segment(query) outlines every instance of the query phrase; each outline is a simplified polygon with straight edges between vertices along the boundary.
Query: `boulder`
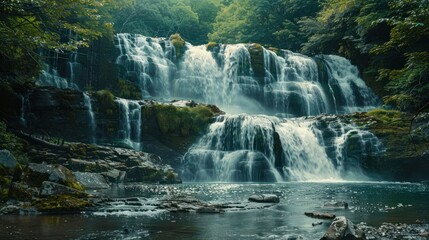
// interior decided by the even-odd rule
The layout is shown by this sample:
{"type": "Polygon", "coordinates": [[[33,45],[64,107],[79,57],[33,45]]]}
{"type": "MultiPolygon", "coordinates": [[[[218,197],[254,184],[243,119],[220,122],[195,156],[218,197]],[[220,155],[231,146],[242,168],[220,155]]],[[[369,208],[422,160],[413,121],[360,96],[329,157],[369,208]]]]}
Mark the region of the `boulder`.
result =
{"type": "Polygon", "coordinates": [[[76,177],[77,181],[81,184],[87,189],[103,189],[110,188],[110,186],[102,175],[98,173],[82,172],[73,172],[76,177]]]}
{"type": "Polygon", "coordinates": [[[322,240],[364,240],[366,239],[365,235],[363,231],[355,228],[354,224],[344,216],[340,216],[340,217],[335,218],[329,228],[321,239],[322,240]]]}
{"type": "Polygon", "coordinates": [[[124,181],[125,173],[126,172],[115,169],[109,170],[111,171],[101,173],[108,181],[108,182],[116,184],[125,182],[124,181]]]}
{"type": "Polygon", "coordinates": [[[254,195],[250,196],[248,200],[251,202],[266,203],[278,203],[280,202],[280,198],[276,195],[272,194],[261,194],[259,195],[254,195]]]}
{"type": "Polygon", "coordinates": [[[62,194],[70,195],[86,197],[89,195],[84,192],[80,191],[79,191],[73,188],[68,187],[54,182],[44,181],[42,184],[40,192],[40,196],[43,197],[47,197],[53,195],[64,195],[62,194]]]}
{"type": "Polygon", "coordinates": [[[333,214],[328,213],[314,212],[305,212],[304,214],[309,217],[321,219],[334,219],[336,216],[333,214]]]}
{"type": "Polygon", "coordinates": [[[65,167],[61,165],[50,165],[45,163],[39,164],[34,163],[30,163],[28,169],[27,178],[27,183],[32,186],[40,187],[44,181],[54,182],[57,183],[80,190],[83,190],[83,188],[77,181],[75,176],[72,171],[65,167]]]}
{"type": "Polygon", "coordinates": [[[0,150],[0,165],[11,169],[15,168],[18,164],[17,160],[14,157],[8,150],[0,150]]]}
{"type": "Polygon", "coordinates": [[[18,182],[12,182],[11,186],[10,186],[8,195],[9,197],[10,198],[22,201],[27,201],[31,200],[35,197],[38,197],[39,193],[37,188],[31,187],[28,186],[28,185],[18,182]]]}
{"type": "Polygon", "coordinates": [[[348,203],[343,201],[332,201],[330,202],[325,202],[323,206],[325,208],[329,208],[344,209],[348,209],[348,203]]]}

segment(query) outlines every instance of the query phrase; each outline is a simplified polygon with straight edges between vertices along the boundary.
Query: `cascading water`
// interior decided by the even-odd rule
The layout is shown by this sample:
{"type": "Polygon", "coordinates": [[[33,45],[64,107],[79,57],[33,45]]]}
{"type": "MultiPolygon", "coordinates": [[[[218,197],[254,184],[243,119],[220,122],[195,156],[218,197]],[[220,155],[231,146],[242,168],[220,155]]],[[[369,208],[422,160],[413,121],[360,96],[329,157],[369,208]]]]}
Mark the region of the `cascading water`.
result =
{"type": "Polygon", "coordinates": [[[278,113],[288,116],[300,116],[317,115],[323,113],[342,113],[357,110],[366,110],[377,105],[376,97],[359,77],[357,68],[351,65],[349,61],[341,57],[328,55],[323,55],[313,58],[281,49],[277,54],[260,46],[240,44],[230,45],[220,45],[216,51],[208,51],[206,46],[193,46],[188,43],[184,54],[177,60],[178,64],[174,64],[174,47],[168,39],[150,38],[138,35],[118,34],[117,39],[121,54],[116,61],[126,69],[125,77],[132,81],[139,83],[146,96],[159,97],[190,98],[194,100],[218,105],[227,111],[232,107],[232,112],[241,112],[278,113]],[[320,72],[327,72],[327,76],[321,76],[320,72]]]}
{"type": "Polygon", "coordinates": [[[183,160],[183,178],[188,181],[243,181],[247,182],[276,181],[317,181],[324,180],[337,181],[345,178],[350,179],[363,178],[357,173],[351,176],[350,171],[359,168],[347,159],[368,154],[376,154],[383,151],[383,146],[374,135],[336,119],[325,122],[326,126],[314,119],[283,119],[259,115],[230,115],[218,117],[217,121],[211,125],[207,134],[187,152],[183,160]]]}
{"type": "Polygon", "coordinates": [[[374,135],[338,120],[323,124],[318,120],[313,120],[289,117],[309,116],[327,113],[346,113],[358,110],[364,111],[378,105],[378,99],[359,77],[358,70],[347,60],[341,57],[329,55],[320,55],[312,58],[285,50],[274,52],[255,44],[217,45],[209,51],[206,46],[193,46],[187,42],[183,54],[177,58],[172,43],[168,39],[150,38],[138,35],[118,34],[117,39],[121,53],[116,62],[125,69],[125,77],[139,84],[145,97],[184,98],[217,105],[227,112],[241,114],[219,117],[200,141],[187,152],[183,160],[184,179],[192,181],[298,181],[327,179],[336,180],[343,178],[354,178],[348,172],[358,170],[358,157],[383,151],[382,145],[374,135]],[[284,119],[260,115],[252,116],[242,113],[253,113],[275,115],[290,118],[284,119]]]}
{"type": "Polygon", "coordinates": [[[171,42],[167,40],[159,38],[150,38],[139,35],[121,34],[117,34],[118,46],[120,50],[120,56],[117,58],[116,63],[123,66],[126,69],[125,76],[141,86],[143,97],[155,96],[170,97],[170,83],[176,68],[173,62],[175,55],[175,51],[171,42]]]}
{"type": "Polygon", "coordinates": [[[124,99],[119,98],[115,100],[118,103],[120,112],[120,123],[119,138],[127,145],[131,147],[136,150],[141,150],[141,107],[138,101],[135,101],[124,99]]]}
{"type": "Polygon", "coordinates": [[[96,126],[95,115],[92,109],[92,105],[90,96],[86,93],[83,93],[84,97],[84,104],[88,111],[89,121],[90,125],[91,137],[91,143],[96,144],[96,126]]]}
{"type": "MultiPolygon", "coordinates": [[[[36,83],[39,86],[49,86],[58,88],[63,89],[77,89],[78,91],[79,87],[72,81],[74,79],[73,68],[75,64],[70,64],[70,61],[69,64],[70,70],[73,77],[68,80],[68,79],[61,77],[58,73],[58,63],[59,55],[56,51],[51,58],[52,58],[52,63],[50,64],[45,63],[44,65],[44,69],[42,70],[40,75],[36,83]]],[[[50,54],[52,53],[47,53],[50,54]]]]}

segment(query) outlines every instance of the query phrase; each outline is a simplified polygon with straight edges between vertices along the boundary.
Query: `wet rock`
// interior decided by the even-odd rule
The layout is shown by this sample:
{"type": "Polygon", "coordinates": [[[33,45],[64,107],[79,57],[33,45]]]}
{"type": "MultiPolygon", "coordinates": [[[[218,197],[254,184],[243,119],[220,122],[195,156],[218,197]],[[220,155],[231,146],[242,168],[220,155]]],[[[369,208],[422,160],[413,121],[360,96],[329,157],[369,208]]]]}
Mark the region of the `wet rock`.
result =
{"type": "Polygon", "coordinates": [[[367,239],[387,240],[396,239],[407,239],[424,240],[428,238],[428,234],[427,229],[429,229],[429,224],[408,224],[398,223],[394,224],[390,223],[382,223],[380,227],[375,227],[369,226],[365,223],[357,224],[357,228],[365,232],[367,239]]]}
{"type": "Polygon", "coordinates": [[[125,173],[126,172],[115,169],[113,169],[107,172],[103,172],[102,175],[111,183],[116,183],[114,184],[123,183],[124,181],[125,173]]]}
{"type": "Polygon", "coordinates": [[[79,196],[87,197],[89,195],[84,192],[74,189],[57,183],[46,181],[45,180],[42,184],[40,192],[40,196],[45,197],[53,195],[60,195],[65,194],[79,196]]]}
{"type": "Polygon", "coordinates": [[[259,195],[254,195],[250,196],[248,200],[251,202],[266,203],[278,203],[280,202],[280,198],[276,195],[272,194],[261,194],[259,195]]]}
{"type": "Polygon", "coordinates": [[[0,210],[0,215],[13,214],[18,214],[20,210],[20,208],[18,206],[14,205],[9,205],[2,207],[0,210]]]}
{"type": "Polygon", "coordinates": [[[39,164],[34,163],[30,163],[28,168],[28,172],[26,178],[27,183],[31,186],[40,187],[44,181],[54,182],[57,183],[80,190],[83,190],[82,186],[78,183],[75,176],[72,171],[65,167],[61,165],[50,165],[45,163],[39,164]]]}
{"type": "Polygon", "coordinates": [[[348,209],[348,203],[343,201],[332,201],[330,202],[325,202],[323,206],[325,208],[331,208],[344,209],[348,209]]]}
{"type": "Polygon", "coordinates": [[[53,212],[57,213],[78,212],[86,209],[92,206],[91,202],[85,198],[64,194],[59,195],[52,195],[47,198],[41,199],[35,202],[34,207],[40,212],[53,212]]]}
{"type": "Polygon", "coordinates": [[[334,219],[336,216],[333,214],[317,212],[305,212],[304,214],[309,217],[323,219],[334,219]]]}
{"type": "Polygon", "coordinates": [[[316,222],[312,223],[312,225],[313,227],[318,225],[322,225],[324,223],[322,222],[316,222]]]}
{"type": "Polygon", "coordinates": [[[186,196],[173,196],[161,200],[159,204],[159,208],[167,210],[171,212],[187,212],[208,213],[223,213],[224,211],[221,205],[217,205],[204,202],[192,197],[186,196]]]}
{"type": "Polygon", "coordinates": [[[354,225],[351,221],[346,218],[342,216],[335,218],[334,220],[325,234],[321,239],[322,240],[362,240],[366,239],[365,235],[363,231],[359,229],[355,229],[354,225]]]}
{"type": "Polygon", "coordinates": [[[12,169],[15,168],[18,164],[17,160],[14,157],[8,150],[0,150],[0,166],[4,166],[4,167],[12,169]]]}
{"type": "Polygon", "coordinates": [[[110,186],[102,175],[98,173],[84,172],[73,172],[76,177],[77,181],[81,184],[87,189],[105,189],[110,188],[110,186]]]}
{"type": "Polygon", "coordinates": [[[9,198],[18,200],[23,201],[31,200],[35,197],[38,197],[39,193],[37,188],[31,187],[23,183],[17,182],[13,182],[10,187],[9,190],[9,198]]]}

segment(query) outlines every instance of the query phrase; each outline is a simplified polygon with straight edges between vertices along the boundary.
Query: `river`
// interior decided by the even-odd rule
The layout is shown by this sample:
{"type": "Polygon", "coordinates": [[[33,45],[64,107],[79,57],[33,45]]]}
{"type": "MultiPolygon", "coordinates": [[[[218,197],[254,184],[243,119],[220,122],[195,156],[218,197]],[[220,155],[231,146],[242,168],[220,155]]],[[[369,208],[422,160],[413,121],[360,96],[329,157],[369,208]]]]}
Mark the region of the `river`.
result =
{"type": "Polygon", "coordinates": [[[134,197],[155,199],[168,195],[189,195],[205,201],[225,203],[226,202],[247,202],[249,195],[265,193],[278,195],[281,199],[279,203],[267,208],[227,212],[219,214],[173,213],[162,211],[146,211],[144,206],[132,209],[119,208],[112,212],[102,210],[73,215],[4,216],[0,216],[0,239],[161,239],[320,239],[330,224],[331,220],[320,220],[307,217],[303,212],[314,211],[321,211],[345,216],[355,223],[365,222],[378,227],[382,222],[399,223],[415,223],[417,219],[428,220],[429,212],[427,205],[429,201],[429,186],[424,184],[380,182],[336,182],[330,183],[302,182],[287,182],[271,184],[249,183],[186,183],[179,185],[119,185],[106,192],[100,193],[113,198],[134,197]],[[323,203],[330,201],[346,201],[349,205],[349,209],[335,209],[323,208],[323,203]],[[313,227],[312,223],[323,222],[313,227]]]}

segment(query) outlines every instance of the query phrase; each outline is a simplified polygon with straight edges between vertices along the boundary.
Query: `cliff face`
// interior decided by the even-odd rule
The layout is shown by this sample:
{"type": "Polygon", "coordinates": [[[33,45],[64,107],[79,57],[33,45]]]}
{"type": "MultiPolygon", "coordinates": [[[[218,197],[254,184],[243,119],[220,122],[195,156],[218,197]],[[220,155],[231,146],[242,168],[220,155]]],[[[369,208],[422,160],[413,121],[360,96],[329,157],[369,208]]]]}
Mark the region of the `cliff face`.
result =
{"type": "MultiPolygon", "coordinates": [[[[136,101],[116,98],[107,91],[85,93],[74,90],[63,90],[52,88],[37,88],[21,97],[16,93],[7,94],[11,104],[2,106],[1,112],[8,112],[8,125],[16,129],[21,129],[39,138],[58,139],[53,141],[93,143],[131,148],[157,154],[166,162],[176,168],[180,167],[182,157],[190,147],[205,131],[214,118],[222,112],[214,106],[197,104],[191,101],[178,101],[166,104],[149,101],[136,101]]],[[[428,114],[422,114],[416,118],[410,131],[411,115],[394,111],[375,110],[367,113],[359,113],[344,115],[322,115],[318,117],[309,117],[315,121],[330,159],[336,159],[340,150],[345,159],[338,159],[334,164],[342,163],[348,170],[363,169],[367,174],[384,179],[417,181],[427,179],[426,173],[429,169],[429,133],[428,114]],[[357,125],[360,130],[344,129],[347,124],[357,125]],[[336,142],[342,134],[344,139],[340,139],[343,143],[336,142]]]]}

